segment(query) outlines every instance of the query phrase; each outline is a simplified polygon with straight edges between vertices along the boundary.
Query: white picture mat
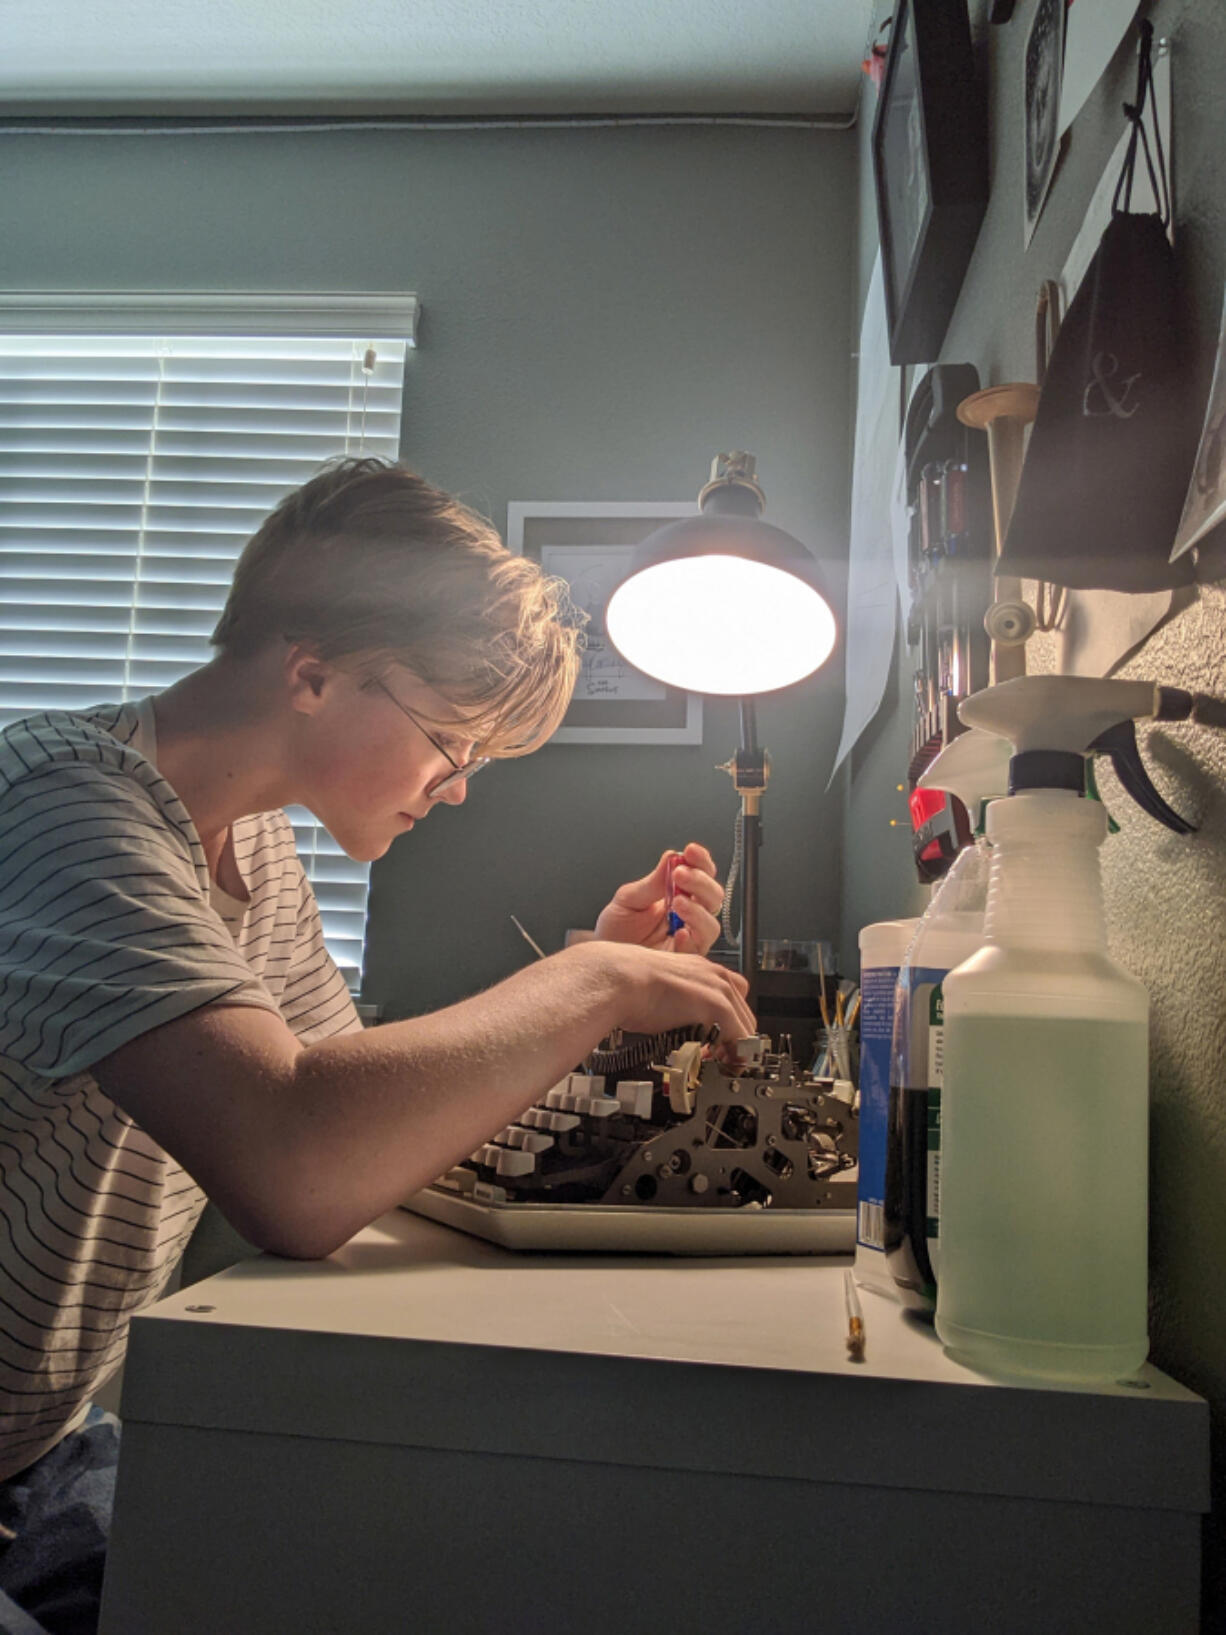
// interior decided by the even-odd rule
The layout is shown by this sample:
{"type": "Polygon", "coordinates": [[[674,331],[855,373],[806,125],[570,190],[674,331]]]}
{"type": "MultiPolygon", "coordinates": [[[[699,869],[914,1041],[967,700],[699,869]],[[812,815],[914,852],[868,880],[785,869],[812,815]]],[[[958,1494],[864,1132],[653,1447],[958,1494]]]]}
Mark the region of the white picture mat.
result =
{"type": "MultiPolygon", "coordinates": [[[[526,537],[534,549],[556,549],[554,540],[539,548],[530,538],[534,519],[574,519],[585,521],[605,519],[642,519],[650,523],[677,520],[697,514],[696,499],[677,501],[537,501],[507,502],[507,545],[516,554],[524,554],[526,537]]],[[[702,696],[687,693],[684,724],[673,726],[608,725],[562,726],[550,737],[549,744],[585,743],[678,745],[702,743],[702,696]]],[[[580,547],[586,551],[603,552],[608,548],[599,544],[580,547]]],[[[631,709],[635,701],[622,694],[631,709]]]]}
{"type": "Polygon", "coordinates": [[[580,675],[575,690],[575,697],[636,700],[663,699],[667,696],[666,686],[628,665],[608,639],[603,614],[613,589],[627,575],[636,547],[620,544],[601,546],[541,544],[540,564],[545,573],[565,579],[570,584],[572,601],[588,615],[580,675]]]}

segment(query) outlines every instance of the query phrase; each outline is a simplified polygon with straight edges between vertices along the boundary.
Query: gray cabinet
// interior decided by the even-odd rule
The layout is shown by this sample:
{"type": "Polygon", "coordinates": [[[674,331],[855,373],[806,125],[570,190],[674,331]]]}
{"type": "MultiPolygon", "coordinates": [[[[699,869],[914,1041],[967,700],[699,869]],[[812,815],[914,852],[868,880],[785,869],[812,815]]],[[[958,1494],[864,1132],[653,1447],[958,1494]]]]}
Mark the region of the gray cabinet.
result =
{"type": "Polygon", "coordinates": [[[947,1360],[929,1328],[866,1292],[867,1359],[847,1360],[841,1260],[518,1255],[397,1211],[324,1262],[249,1261],[170,1298],[134,1322],[123,1396],[125,1431],[101,1635],[382,1635],[526,1631],[589,1635],[805,1635],[889,1627],[908,1635],[1154,1634],[1196,1630],[1201,1513],[1208,1507],[1208,1415],[1203,1401],[1153,1369],[1136,1386],[1080,1390],[994,1384],[947,1360]]]}

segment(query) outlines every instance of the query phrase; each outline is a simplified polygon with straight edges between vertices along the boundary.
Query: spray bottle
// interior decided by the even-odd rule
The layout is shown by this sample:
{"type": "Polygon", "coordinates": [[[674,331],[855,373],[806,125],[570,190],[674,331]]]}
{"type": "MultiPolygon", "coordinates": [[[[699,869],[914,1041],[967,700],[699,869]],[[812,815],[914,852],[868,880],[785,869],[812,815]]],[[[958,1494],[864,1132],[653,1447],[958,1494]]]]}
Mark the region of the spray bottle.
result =
{"type": "Polygon", "coordinates": [[[975,842],[963,849],[937,887],[904,955],[895,990],[884,1201],[885,1254],[901,1300],[912,1308],[930,1314],[935,1304],[940,1204],[940,1110],[943,1075],[943,984],[946,974],[977,950],[982,942],[989,864],[983,821],[987,801],[1007,794],[1009,747],[1000,737],[973,729],[950,741],[919,778],[918,787],[952,792],[964,804],[974,827],[975,842]]]}
{"type": "Polygon", "coordinates": [[[935,1327],[951,1357],[987,1372],[1085,1382],[1117,1380],[1135,1373],[1147,1355],[1148,998],[1142,985],[1109,958],[1097,852],[1108,828],[1104,806],[1084,798],[1087,752],[1109,753],[1124,789],[1153,816],[1181,835],[1193,828],[1163,801],[1139,761],[1134,719],[1214,719],[1197,709],[1217,702],[1146,682],[1032,675],[994,686],[962,702],[961,720],[1012,742],[1008,796],[989,805],[985,830],[993,852],[983,946],[945,980],[945,1073],[942,1103],[941,1258],[935,1327]]]}

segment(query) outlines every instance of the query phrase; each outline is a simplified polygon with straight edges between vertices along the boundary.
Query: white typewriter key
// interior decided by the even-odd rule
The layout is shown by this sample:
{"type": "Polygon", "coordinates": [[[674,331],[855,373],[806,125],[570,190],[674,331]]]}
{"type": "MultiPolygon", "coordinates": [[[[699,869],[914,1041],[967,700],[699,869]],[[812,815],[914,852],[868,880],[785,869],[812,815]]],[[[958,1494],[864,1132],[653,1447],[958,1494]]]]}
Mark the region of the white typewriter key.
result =
{"type": "Polygon", "coordinates": [[[651,1081],[627,1081],[620,1082],[616,1087],[615,1093],[622,1108],[628,1115],[643,1118],[649,1118],[652,1110],[653,1086],[651,1081]]]}
{"type": "Polygon", "coordinates": [[[602,1119],[607,1118],[622,1111],[621,1104],[616,1099],[601,1097],[583,1098],[583,1103],[576,1110],[589,1116],[602,1119]]]}
{"type": "Polygon", "coordinates": [[[569,1088],[572,1093],[586,1097],[600,1095],[604,1093],[605,1079],[604,1075],[594,1075],[577,1072],[572,1072],[569,1076],[569,1088]]]}
{"type": "Polygon", "coordinates": [[[557,1111],[549,1114],[549,1129],[556,1133],[560,1133],[577,1128],[580,1123],[579,1117],[574,1114],[557,1111]]]}
{"type": "Polygon", "coordinates": [[[535,1154],[507,1148],[499,1149],[495,1167],[498,1175],[511,1177],[529,1174],[537,1168],[537,1158],[535,1154]]]}
{"type": "Polygon", "coordinates": [[[508,1126],[497,1139],[499,1145],[515,1149],[520,1149],[533,1153],[545,1150],[554,1144],[551,1135],[518,1126],[508,1126]]]}

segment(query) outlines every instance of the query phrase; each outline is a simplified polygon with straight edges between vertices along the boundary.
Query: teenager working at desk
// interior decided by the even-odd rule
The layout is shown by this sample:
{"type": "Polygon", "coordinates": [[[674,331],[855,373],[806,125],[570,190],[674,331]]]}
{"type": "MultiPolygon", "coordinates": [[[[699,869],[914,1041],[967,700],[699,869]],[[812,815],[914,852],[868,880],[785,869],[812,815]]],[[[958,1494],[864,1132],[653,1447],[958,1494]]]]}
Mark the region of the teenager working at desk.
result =
{"type": "Polygon", "coordinates": [[[404,469],[368,458],[338,463],[285,499],[246,548],[213,641],[218,655],[153,700],[25,720],[0,733],[0,1519],[0,1627],[14,1635],[93,1628],[115,1454],[115,1421],[88,1407],[93,1391],[121,1362],[130,1316],[162,1291],[208,1195],[251,1243],[285,1256],[322,1257],[509,1123],[616,1025],[650,1033],[684,1023],[715,1023],[728,1040],[754,1031],[741,978],[706,960],[723,895],[709,853],[691,843],[674,880],[684,929],[668,937],[662,867],[620,889],[599,917],[594,936],[447,1010],[365,1032],[326,948],[283,805],[307,806],[354,859],[374,859],[440,804],[458,805],[485,760],[530,752],[555,730],[575,685],[577,636],[552,581],[504,547],[491,526],[404,469]]]}

